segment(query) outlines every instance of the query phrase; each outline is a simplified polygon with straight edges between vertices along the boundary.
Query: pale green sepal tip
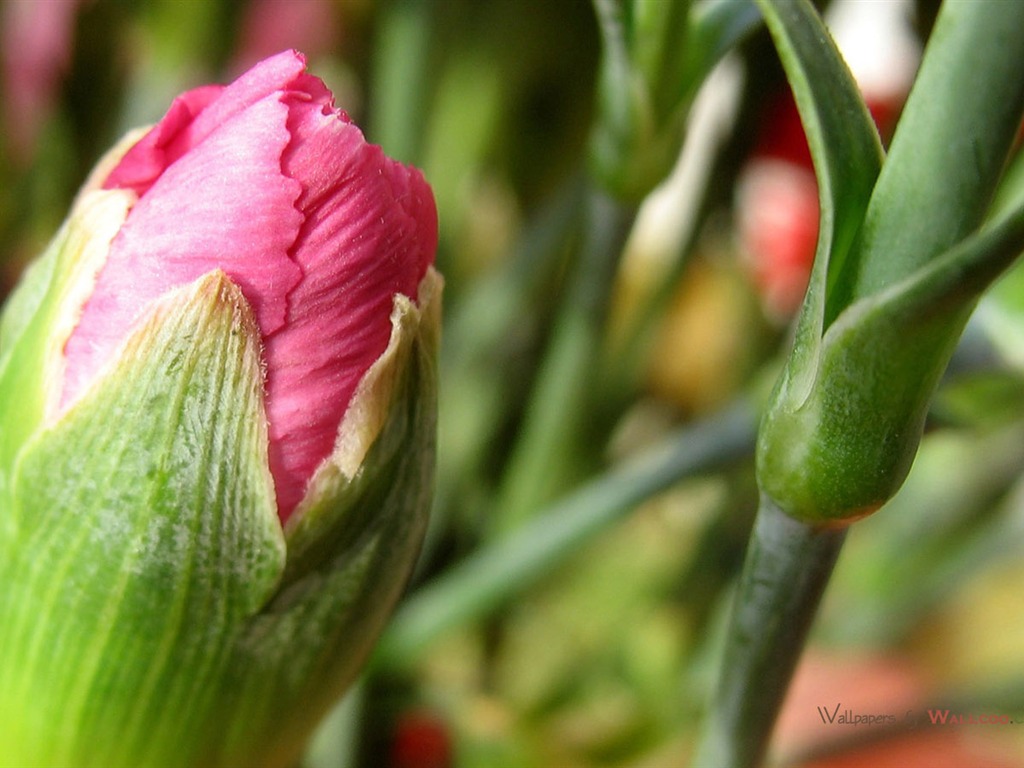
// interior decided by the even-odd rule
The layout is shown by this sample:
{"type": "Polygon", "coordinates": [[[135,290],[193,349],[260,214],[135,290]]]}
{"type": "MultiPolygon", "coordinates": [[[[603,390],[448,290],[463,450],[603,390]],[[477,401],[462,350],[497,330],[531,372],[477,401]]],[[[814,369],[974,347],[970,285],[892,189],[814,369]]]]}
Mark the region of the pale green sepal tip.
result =
{"type": "Polygon", "coordinates": [[[238,707],[233,655],[250,619],[274,593],[284,566],[285,553],[268,466],[258,328],[240,290],[216,271],[160,300],[120,349],[115,363],[52,425],[37,433],[19,455],[11,492],[12,512],[19,522],[0,559],[0,754],[17,764],[68,768],[223,765],[225,722],[238,707]]]}
{"type": "MultiPolygon", "coordinates": [[[[91,290],[95,277],[105,260],[110,243],[121,227],[136,197],[132,192],[121,190],[96,190],[80,195],[68,218],[42,255],[31,263],[5,304],[0,321],[0,360],[7,356],[10,349],[28,328],[33,318],[47,299],[76,316],[80,307],[66,307],[64,291],[73,290],[83,302],[91,290]]],[[[74,324],[65,323],[64,332],[69,333],[74,324]]]]}
{"type": "Polygon", "coordinates": [[[63,349],[109,251],[110,243],[120,229],[135,198],[134,193],[121,191],[96,191],[82,196],[42,257],[30,266],[24,278],[10,298],[0,319],[0,516],[9,486],[11,468],[22,445],[56,408],[62,379],[63,349]]]}
{"type": "MultiPolygon", "coordinates": [[[[129,189],[101,189],[102,181],[148,128],[139,128],[129,132],[100,159],[75,198],[70,214],[42,255],[30,264],[7,301],[0,316],[0,391],[4,391],[4,370],[20,339],[27,334],[32,338],[26,343],[34,356],[51,368],[58,363],[62,349],[78,322],[82,307],[92,292],[96,277],[110,251],[110,246],[138,197],[129,189]]],[[[24,384],[28,379],[24,365],[18,365],[14,378],[24,384]]],[[[48,375],[43,383],[59,382],[61,377],[48,375]]]]}

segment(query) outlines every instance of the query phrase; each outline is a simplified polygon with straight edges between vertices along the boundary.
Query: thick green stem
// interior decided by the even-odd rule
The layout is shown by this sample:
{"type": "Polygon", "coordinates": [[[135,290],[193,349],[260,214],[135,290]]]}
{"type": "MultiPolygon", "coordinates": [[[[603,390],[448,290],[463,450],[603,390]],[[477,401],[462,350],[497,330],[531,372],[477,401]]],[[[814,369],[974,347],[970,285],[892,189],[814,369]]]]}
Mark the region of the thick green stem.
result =
{"type": "Polygon", "coordinates": [[[787,516],[763,495],[739,584],[728,629],[717,689],[705,722],[702,742],[694,763],[695,768],[756,768],[762,761],[780,707],[845,536],[845,530],[814,527],[787,516]]]}

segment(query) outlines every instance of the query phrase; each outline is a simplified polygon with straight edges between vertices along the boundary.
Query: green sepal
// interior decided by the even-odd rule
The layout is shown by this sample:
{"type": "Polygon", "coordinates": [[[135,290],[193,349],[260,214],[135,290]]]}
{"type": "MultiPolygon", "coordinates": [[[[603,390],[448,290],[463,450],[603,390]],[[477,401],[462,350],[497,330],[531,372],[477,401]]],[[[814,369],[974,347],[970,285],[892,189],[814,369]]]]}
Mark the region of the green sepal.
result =
{"type": "Polygon", "coordinates": [[[214,272],[158,302],[124,344],[113,366],[61,417],[35,434],[19,454],[4,512],[15,523],[2,541],[0,628],[0,755],[17,765],[107,768],[221,764],[224,723],[238,707],[233,659],[240,634],[274,592],[284,567],[285,552],[268,466],[258,327],[240,291],[222,273],[214,272]]]}
{"type": "Polygon", "coordinates": [[[436,364],[440,333],[440,295],[443,283],[437,271],[430,269],[418,289],[418,303],[398,293],[394,298],[389,345],[362,378],[338,430],[338,441],[330,458],[316,472],[307,491],[286,528],[289,555],[286,582],[295,579],[322,564],[338,547],[354,537],[352,516],[361,496],[370,492],[386,492],[396,484],[389,473],[419,472],[423,482],[416,487],[417,495],[430,496],[437,395],[436,364]]]}
{"type": "Polygon", "coordinates": [[[425,534],[433,487],[436,436],[437,364],[442,279],[432,268],[419,286],[417,304],[402,295],[395,295],[389,346],[362,379],[341,424],[335,450],[314,475],[307,492],[285,527],[288,558],[279,592],[252,623],[236,658],[243,682],[242,707],[225,747],[238,765],[292,765],[318,720],[336,701],[358,674],[407,582],[425,534]]]}
{"type": "Polygon", "coordinates": [[[18,449],[47,413],[55,410],[61,393],[58,388],[62,382],[63,348],[76,324],[82,307],[92,291],[96,277],[106,260],[110,245],[137,199],[131,190],[102,190],[102,182],[121,158],[148,129],[140,128],[129,132],[102,157],[75,198],[68,217],[41,257],[30,264],[0,313],[0,498],[4,494],[10,468],[18,449]]]}
{"type": "Polygon", "coordinates": [[[133,193],[121,191],[94,191],[81,196],[67,220],[41,258],[32,264],[5,306],[0,322],[0,499],[4,495],[15,458],[22,445],[56,408],[62,380],[63,348],[75,325],[81,308],[91,292],[96,276],[106,259],[110,244],[122,225],[135,198],[133,193]]]}
{"type": "Polygon", "coordinates": [[[432,486],[436,424],[436,359],[440,318],[440,279],[432,269],[420,287],[418,304],[396,296],[390,346],[364,377],[339,430],[336,452],[322,465],[284,534],[277,518],[268,466],[258,329],[238,288],[217,271],[161,300],[121,350],[116,363],[61,418],[35,435],[20,453],[4,515],[13,523],[2,543],[0,619],[0,753],[24,764],[67,767],[286,766],[293,764],[320,717],[354,679],[406,582],[425,531],[432,486]]]}

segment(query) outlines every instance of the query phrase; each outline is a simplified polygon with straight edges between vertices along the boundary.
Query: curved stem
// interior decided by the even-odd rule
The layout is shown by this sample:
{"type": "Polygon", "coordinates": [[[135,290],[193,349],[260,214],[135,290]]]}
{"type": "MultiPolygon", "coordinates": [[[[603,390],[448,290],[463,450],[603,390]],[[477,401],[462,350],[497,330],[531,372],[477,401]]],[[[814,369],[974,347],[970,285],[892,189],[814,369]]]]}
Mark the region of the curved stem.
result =
{"type": "Polygon", "coordinates": [[[736,595],[721,664],[720,677],[694,764],[695,768],[756,768],[763,759],[775,720],[845,537],[846,530],[813,527],[788,516],[763,494],[736,595]]]}

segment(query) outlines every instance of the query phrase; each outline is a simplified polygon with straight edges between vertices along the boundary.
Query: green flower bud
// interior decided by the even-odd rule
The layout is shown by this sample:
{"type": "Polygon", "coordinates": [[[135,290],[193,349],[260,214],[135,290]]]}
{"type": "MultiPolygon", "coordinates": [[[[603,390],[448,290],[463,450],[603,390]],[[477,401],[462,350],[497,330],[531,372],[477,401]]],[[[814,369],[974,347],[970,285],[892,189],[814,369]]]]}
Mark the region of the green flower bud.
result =
{"type": "Polygon", "coordinates": [[[759,16],[755,6],[746,0],[706,0],[694,4],[685,0],[601,0],[595,2],[604,50],[599,71],[597,117],[591,139],[590,165],[596,178],[614,195],[626,201],[638,202],[668,176],[675,163],[683,143],[691,103],[705,77],[725,53],[757,23],[759,16]]]}

